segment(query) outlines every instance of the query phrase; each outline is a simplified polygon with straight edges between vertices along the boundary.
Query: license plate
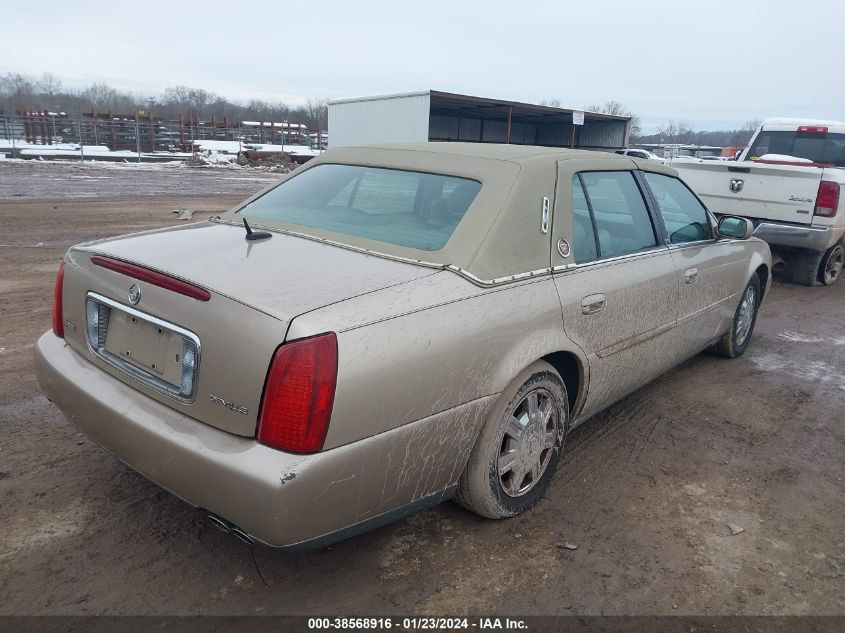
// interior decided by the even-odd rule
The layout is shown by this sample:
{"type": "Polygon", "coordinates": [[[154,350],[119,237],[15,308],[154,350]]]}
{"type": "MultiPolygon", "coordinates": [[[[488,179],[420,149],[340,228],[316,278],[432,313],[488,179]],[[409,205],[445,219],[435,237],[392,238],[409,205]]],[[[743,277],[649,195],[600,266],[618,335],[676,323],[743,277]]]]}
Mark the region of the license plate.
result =
{"type": "Polygon", "coordinates": [[[86,326],[89,343],[94,354],[108,364],[153,388],[185,402],[193,402],[200,357],[200,341],[196,334],[179,326],[144,313],[95,293],[88,292],[86,304],[86,326]]]}
{"type": "Polygon", "coordinates": [[[181,356],[183,344],[182,336],[137,317],[118,310],[113,310],[110,316],[104,350],[119,358],[154,375],[177,388],[180,384],[182,369],[181,356]]]}

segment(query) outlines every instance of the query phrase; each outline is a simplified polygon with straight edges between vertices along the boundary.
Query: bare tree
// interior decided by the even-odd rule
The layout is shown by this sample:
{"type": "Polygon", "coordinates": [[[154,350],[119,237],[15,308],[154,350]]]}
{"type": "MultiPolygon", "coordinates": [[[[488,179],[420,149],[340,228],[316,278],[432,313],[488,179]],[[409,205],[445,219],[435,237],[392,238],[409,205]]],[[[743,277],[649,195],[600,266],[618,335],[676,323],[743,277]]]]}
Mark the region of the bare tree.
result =
{"type": "Polygon", "coordinates": [[[48,96],[53,97],[62,91],[63,83],[53,74],[48,72],[43,74],[41,78],[36,85],[39,90],[44,94],[48,96]]]}
{"type": "Polygon", "coordinates": [[[540,101],[538,105],[551,107],[560,108],[561,106],[561,101],[556,98],[553,99],[540,101]]]}
{"type": "Polygon", "coordinates": [[[327,125],[327,117],[328,109],[327,107],[328,99],[324,98],[307,99],[304,109],[308,119],[308,123],[311,128],[325,130],[327,125]]]}

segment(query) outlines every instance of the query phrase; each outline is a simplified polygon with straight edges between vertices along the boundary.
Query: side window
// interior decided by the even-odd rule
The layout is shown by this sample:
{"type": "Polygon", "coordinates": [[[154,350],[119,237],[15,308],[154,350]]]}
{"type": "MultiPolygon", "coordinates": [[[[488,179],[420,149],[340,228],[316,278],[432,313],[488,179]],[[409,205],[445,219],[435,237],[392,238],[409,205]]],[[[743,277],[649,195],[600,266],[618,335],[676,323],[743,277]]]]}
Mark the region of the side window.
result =
{"type": "Polygon", "coordinates": [[[646,180],[656,199],[670,239],[670,243],[675,244],[711,239],[713,236],[706,210],[683,182],[676,178],[655,173],[643,172],[646,180]]]}
{"type": "Polygon", "coordinates": [[[597,251],[595,232],[585,194],[579,176],[575,175],[572,180],[573,224],[573,255],[576,263],[583,263],[595,260],[598,256],[597,251]]]}
{"type": "Polygon", "coordinates": [[[646,206],[639,188],[632,173],[628,171],[618,172],[584,172],[580,174],[589,207],[593,216],[597,233],[600,258],[620,256],[657,246],[657,238],[646,206]]]}

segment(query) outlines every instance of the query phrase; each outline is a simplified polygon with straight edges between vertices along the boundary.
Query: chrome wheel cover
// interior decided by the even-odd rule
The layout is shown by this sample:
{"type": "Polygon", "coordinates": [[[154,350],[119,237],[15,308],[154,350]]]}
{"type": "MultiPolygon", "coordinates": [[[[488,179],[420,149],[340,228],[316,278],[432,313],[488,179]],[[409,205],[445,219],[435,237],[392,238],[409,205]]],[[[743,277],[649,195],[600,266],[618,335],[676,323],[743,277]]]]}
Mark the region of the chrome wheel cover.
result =
{"type": "Polygon", "coordinates": [[[833,249],[827,259],[823,274],[825,286],[833,283],[838,279],[842,272],[845,261],[845,248],[841,245],[836,245],[833,249]]]}
{"type": "Polygon", "coordinates": [[[736,320],[735,340],[737,345],[742,345],[748,337],[752,325],[755,312],[756,298],[756,289],[752,286],[748,286],[744,294],[740,304],[736,320]]]}
{"type": "Polygon", "coordinates": [[[526,394],[508,418],[504,431],[496,464],[499,482],[503,492],[511,497],[520,497],[531,491],[540,480],[548,467],[558,442],[560,423],[558,410],[550,393],[546,389],[538,388],[526,394]]]}

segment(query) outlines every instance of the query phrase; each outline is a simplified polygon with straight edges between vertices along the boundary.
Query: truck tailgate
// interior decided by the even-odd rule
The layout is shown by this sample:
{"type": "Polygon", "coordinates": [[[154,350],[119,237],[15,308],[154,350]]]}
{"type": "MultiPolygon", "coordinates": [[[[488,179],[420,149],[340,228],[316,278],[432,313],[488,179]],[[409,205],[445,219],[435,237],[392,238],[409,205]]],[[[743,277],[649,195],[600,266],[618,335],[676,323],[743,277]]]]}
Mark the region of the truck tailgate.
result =
{"type": "Polygon", "coordinates": [[[756,163],[748,161],[719,164],[675,161],[671,165],[704,201],[711,211],[718,214],[732,214],[746,217],[794,223],[808,224],[812,222],[814,205],[823,170],[818,168],[756,163]]]}

